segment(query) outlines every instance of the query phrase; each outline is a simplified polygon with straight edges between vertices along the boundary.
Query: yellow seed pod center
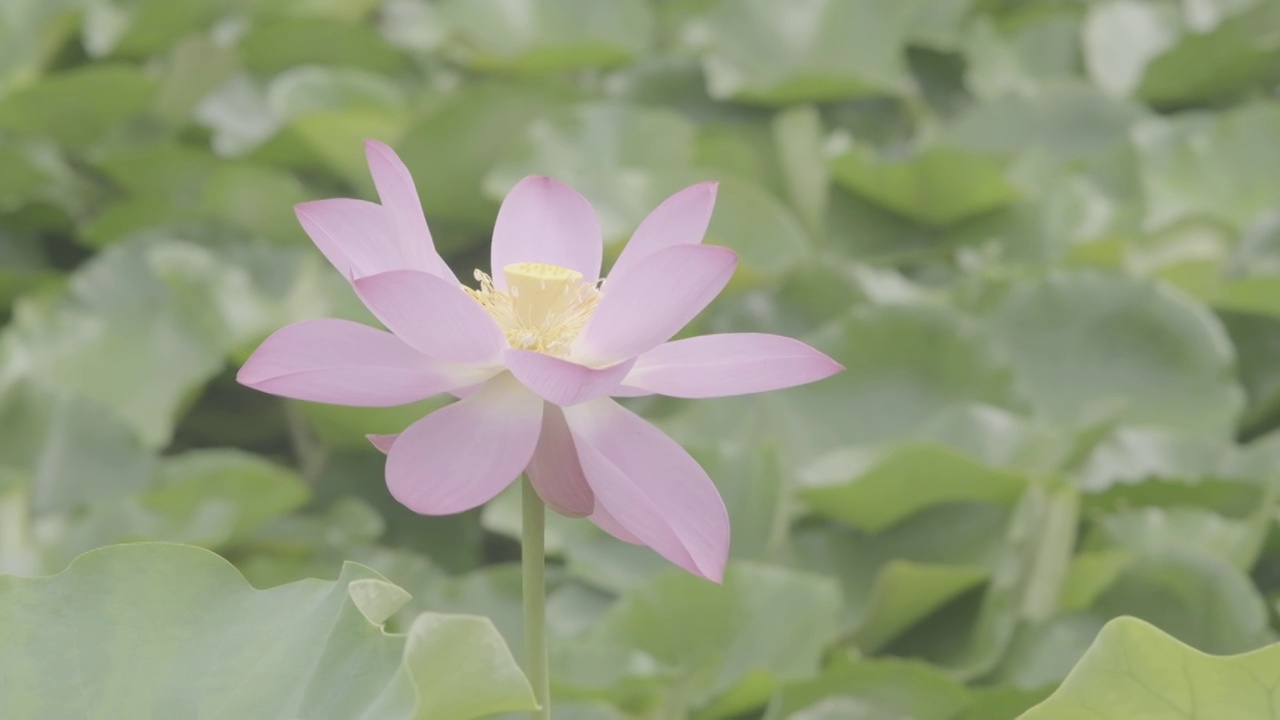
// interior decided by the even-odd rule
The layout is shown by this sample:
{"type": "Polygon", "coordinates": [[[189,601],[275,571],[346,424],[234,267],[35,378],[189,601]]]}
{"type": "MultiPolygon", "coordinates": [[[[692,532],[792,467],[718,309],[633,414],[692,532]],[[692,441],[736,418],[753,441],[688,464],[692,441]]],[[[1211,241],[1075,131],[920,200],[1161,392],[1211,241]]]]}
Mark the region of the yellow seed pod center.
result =
{"type": "Polygon", "coordinates": [[[506,279],[509,293],[512,297],[514,309],[523,323],[532,326],[540,326],[549,318],[557,316],[569,305],[577,301],[583,277],[581,273],[564,267],[540,263],[516,263],[504,266],[502,270],[506,279]]]}
{"type": "Polygon", "coordinates": [[[595,283],[584,283],[582,273],[555,265],[536,263],[515,263],[501,268],[508,285],[505,291],[497,289],[489,275],[477,270],[475,274],[479,288],[462,288],[495,319],[512,347],[566,358],[575,339],[585,326],[598,304],[602,293],[595,283]]]}

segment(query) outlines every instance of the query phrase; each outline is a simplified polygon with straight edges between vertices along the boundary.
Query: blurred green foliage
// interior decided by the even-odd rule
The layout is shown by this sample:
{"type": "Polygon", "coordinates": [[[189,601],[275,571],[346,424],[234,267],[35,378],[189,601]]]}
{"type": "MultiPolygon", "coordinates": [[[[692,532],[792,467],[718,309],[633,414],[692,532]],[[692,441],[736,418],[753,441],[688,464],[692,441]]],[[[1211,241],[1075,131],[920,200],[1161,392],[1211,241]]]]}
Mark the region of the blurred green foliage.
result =
{"type": "MultiPolygon", "coordinates": [[[[595,720],[729,717],[1010,720],[1053,691],[1111,618],[1132,614],[1201,651],[1239,654],[1275,640],[1280,541],[1275,522],[1280,385],[1280,2],[1251,0],[4,0],[0,16],[0,571],[25,575],[55,573],[87,549],[134,539],[177,540],[217,550],[260,588],[308,577],[338,578],[343,559],[366,563],[415,596],[391,623],[404,629],[419,610],[487,614],[517,652],[520,644],[515,498],[454,518],[417,518],[389,500],[367,432],[396,432],[435,404],[372,411],[282,401],[237,387],[233,369],[266,333],[293,320],[332,315],[373,322],[294,222],[293,203],[338,195],[373,197],[359,141],[372,136],[393,145],[413,170],[436,241],[460,275],[487,264],[487,239],[500,198],[524,173],[550,173],[577,187],[597,206],[612,252],[664,196],[699,179],[722,182],[709,240],[741,254],[738,277],[691,331],[769,331],[802,336],[849,368],[821,384],[761,396],[690,403],[648,399],[634,404],[696,453],[723,491],[734,523],[733,564],[722,589],[677,573],[646,550],[614,542],[584,522],[551,518],[555,716],[595,720]]],[[[1126,639],[1160,656],[1169,640],[1143,624],[1111,627],[1065,693],[1131,691],[1105,665],[1126,639]]],[[[1187,660],[1200,682],[1241,682],[1243,662],[1275,665],[1274,654],[1236,661],[1187,660]]],[[[1029,718],[1078,718],[1058,696],[1029,718]]],[[[259,607],[227,625],[280,622],[259,607]]]]}

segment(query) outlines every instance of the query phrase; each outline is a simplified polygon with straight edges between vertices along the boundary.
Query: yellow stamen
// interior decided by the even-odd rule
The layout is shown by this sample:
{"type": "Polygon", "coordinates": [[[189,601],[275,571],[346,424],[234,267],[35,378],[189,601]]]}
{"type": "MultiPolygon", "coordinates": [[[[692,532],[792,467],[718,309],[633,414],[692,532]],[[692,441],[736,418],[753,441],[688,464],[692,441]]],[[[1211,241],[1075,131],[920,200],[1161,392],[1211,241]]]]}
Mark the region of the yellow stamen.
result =
{"type": "Polygon", "coordinates": [[[596,285],[583,282],[581,273],[564,267],[538,263],[516,263],[502,268],[508,287],[506,292],[496,289],[489,275],[477,270],[474,275],[481,285],[478,289],[464,288],[499,323],[512,347],[563,357],[567,355],[573,341],[581,331],[597,305],[601,294],[596,285]]]}

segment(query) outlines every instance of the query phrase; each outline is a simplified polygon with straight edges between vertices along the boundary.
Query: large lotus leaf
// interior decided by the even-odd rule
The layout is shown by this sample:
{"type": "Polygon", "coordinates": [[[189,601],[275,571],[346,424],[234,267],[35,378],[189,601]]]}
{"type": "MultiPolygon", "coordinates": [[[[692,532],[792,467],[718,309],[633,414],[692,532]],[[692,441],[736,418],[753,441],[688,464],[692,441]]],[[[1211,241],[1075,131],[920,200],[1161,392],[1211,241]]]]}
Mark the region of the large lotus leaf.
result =
{"type": "Polygon", "coordinates": [[[121,64],[102,64],[85,66],[60,72],[5,98],[0,105],[0,131],[27,136],[50,138],[70,149],[84,149],[118,131],[126,121],[143,113],[155,92],[156,82],[138,67],[121,64]],[[83,113],[84,107],[93,107],[94,113],[83,113]]]}
{"type": "Polygon", "coordinates": [[[1280,44],[1275,42],[1274,33],[1280,25],[1280,6],[1266,0],[1252,0],[1252,2],[1204,3],[1188,14],[1190,23],[1197,25],[1170,50],[1154,58],[1148,65],[1137,95],[1149,103],[1170,105],[1231,97],[1248,89],[1280,78],[1280,44]]]}
{"type": "Polygon", "coordinates": [[[778,446],[784,464],[804,465],[825,452],[852,444],[869,444],[898,440],[913,434],[940,412],[961,405],[977,402],[1005,408],[1020,406],[1011,373],[991,348],[988,337],[967,318],[946,308],[921,306],[863,307],[829,325],[815,343],[846,367],[845,371],[822,382],[761,396],[701,401],[673,417],[663,426],[694,446],[707,437],[767,438],[778,446]]]}
{"type": "Polygon", "coordinates": [[[1018,191],[1005,176],[1003,162],[990,156],[943,145],[927,147],[910,157],[886,159],[877,157],[871,149],[857,145],[831,161],[831,173],[835,179],[849,189],[893,211],[932,226],[944,226],[1009,205],[1018,197],[1018,191]]]}
{"type": "Polygon", "coordinates": [[[960,677],[970,679],[986,675],[996,668],[1014,640],[1020,623],[1039,621],[1052,616],[1056,610],[1061,589],[1067,578],[1079,519],[1079,495],[1069,488],[1051,488],[1035,484],[1025,492],[1005,530],[1005,537],[993,559],[990,579],[982,595],[971,602],[955,603],[914,628],[886,650],[892,654],[923,657],[950,669],[960,677]]]}
{"type": "Polygon", "coordinates": [[[292,211],[292,206],[308,198],[301,185],[292,175],[265,165],[241,161],[229,161],[177,144],[156,144],[143,149],[120,150],[105,155],[98,167],[119,186],[125,196],[104,209],[83,231],[88,244],[101,246],[144,230],[205,221],[243,228],[258,236],[280,242],[298,238],[301,232],[292,211]]]}
{"type": "Polygon", "coordinates": [[[765,720],[791,720],[810,717],[849,720],[949,720],[972,702],[972,692],[944,671],[924,663],[894,659],[874,660],[838,660],[817,678],[786,685],[772,700],[765,715],[765,720]],[[802,711],[807,710],[811,713],[833,700],[845,702],[840,713],[804,715],[802,711]]]}
{"type": "Polygon", "coordinates": [[[262,319],[244,311],[254,295],[247,274],[199,246],[174,242],[141,242],[118,245],[98,256],[71,280],[70,297],[56,303],[43,301],[18,306],[14,322],[6,331],[6,351],[18,364],[17,371],[59,389],[74,392],[107,407],[132,426],[147,446],[162,447],[171,435],[173,424],[189,393],[212,377],[222,367],[224,354],[262,319]]]}
{"type": "MultiPolygon", "coordinates": [[[[323,469],[312,477],[318,498],[341,498],[345,501],[360,500],[365,513],[376,519],[377,529],[369,533],[361,542],[378,540],[394,547],[412,549],[449,572],[462,572],[475,569],[480,563],[484,538],[478,510],[449,516],[424,517],[409,510],[399,503],[388,493],[384,477],[385,456],[377,452],[326,452],[327,445],[319,444],[323,469]]],[[[367,445],[361,432],[355,433],[367,445]]],[[[342,557],[339,545],[337,557],[342,557]]]]}
{"type": "MultiPolygon", "coordinates": [[[[1026,710],[1041,699],[1067,676],[1110,617],[1099,613],[1075,612],[1056,615],[1041,622],[1020,624],[1005,654],[998,665],[984,680],[989,683],[1026,689],[1045,689],[1041,696],[1023,704],[1020,710],[1026,710]]],[[[1011,720],[1017,712],[1006,716],[1011,720]]]]}
{"type": "MultiPolygon", "coordinates": [[[[60,277],[60,273],[48,265],[46,255],[34,235],[9,234],[0,229],[0,313],[6,312],[15,298],[26,292],[53,285],[60,277]]],[[[5,207],[4,187],[0,187],[0,207],[5,207]]],[[[0,145],[0,164],[5,163],[4,148],[0,145]]],[[[25,195],[27,187],[14,190],[25,195]]],[[[0,185],[6,184],[6,178],[0,178],[0,185]]],[[[21,175],[21,170],[14,174],[21,175]]]]}
{"type": "Polygon", "coordinates": [[[232,13],[238,4],[232,0],[196,0],[179,4],[160,0],[88,0],[85,4],[85,13],[82,25],[82,40],[86,51],[93,57],[114,56],[144,58],[164,50],[177,39],[189,34],[193,34],[210,25],[222,15],[232,13]]]}
{"type": "Polygon", "coordinates": [[[413,0],[389,0],[380,4],[378,30],[383,40],[389,45],[417,54],[432,54],[446,38],[448,29],[441,20],[437,5],[413,0]]]}
{"type": "Polygon", "coordinates": [[[976,95],[985,99],[1018,96],[1034,96],[1061,83],[1076,78],[1080,61],[1078,12],[1071,5],[1043,6],[1042,12],[1025,14],[1020,21],[1001,24],[997,15],[978,15],[968,26],[963,45],[966,64],[965,74],[966,86],[976,95]]]}
{"type": "Polygon", "coordinates": [[[440,609],[428,605],[425,594],[443,579],[444,571],[423,553],[379,543],[393,541],[386,532],[386,524],[375,509],[353,497],[343,497],[334,501],[322,512],[294,513],[278,518],[247,537],[239,539],[227,551],[234,554],[236,565],[255,587],[270,587],[309,578],[332,578],[342,562],[354,561],[375,569],[400,586],[413,588],[418,594],[390,620],[397,628],[406,628],[417,612],[440,609]]]}
{"type": "Polygon", "coordinates": [[[974,10],[974,0],[908,0],[907,5],[914,5],[908,28],[908,36],[910,44],[940,50],[954,50],[960,41],[963,29],[970,13],[974,10]]]}
{"type": "Polygon", "coordinates": [[[481,617],[423,614],[405,635],[386,634],[380,625],[408,599],[408,594],[365,567],[349,563],[335,582],[307,580],[266,590],[254,590],[227,562],[207,551],[182,545],[140,544],[104,548],[84,555],[59,575],[42,578],[0,576],[0,685],[6,689],[0,698],[4,716],[52,720],[69,717],[159,719],[194,716],[233,719],[266,718],[467,718],[534,707],[530,687],[491,624],[481,617]]]}
{"type": "Polygon", "coordinates": [[[876,535],[867,535],[831,526],[815,526],[794,530],[790,542],[791,561],[808,569],[832,575],[841,581],[845,599],[842,627],[859,648],[872,652],[952,601],[985,582],[999,562],[1010,514],[1006,508],[983,504],[956,504],[931,507],[876,535]]]}
{"type": "Polygon", "coordinates": [[[294,471],[268,462],[259,456],[236,450],[202,449],[165,457],[158,467],[157,486],[142,498],[143,505],[151,511],[177,517],[189,528],[196,525],[199,518],[222,512],[227,505],[238,505],[238,512],[227,528],[228,537],[243,535],[273,518],[301,506],[308,498],[310,493],[302,478],[294,471]]]}
{"type": "Polygon", "coordinates": [[[244,538],[264,524],[300,507],[311,496],[301,477],[291,469],[269,463],[258,456],[239,451],[209,449],[178,454],[159,461],[153,487],[133,497],[90,505],[85,511],[53,526],[39,537],[45,547],[43,567],[62,567],[71,559],[92,548],[125,541],[158,540],[187,543],[218,549],[244,538]]]}
{"type": "Polygon", "coordinates": [[[254,342],[275,328],[296,320],[325,315],[363,319],[367,316],[347,286],[316,251],[301,247],[277,248],[251,245],[213,233],[201,244],[174,241],[156,233],[117,244],[91,258],[71,276],[67,296],[28,297],[15,308],[14,321],[5,330],[0,350],[14,377],[26,378],[59,391],[68,391],[96,402],[131,425],[147,446],[159,447],[167,442],[178,414],[189,406],[195,392],[222,369],[227,353],[246,358],[254,342]]]}
{"type": "Polygon", "coordinates": [[[1244,459],[1229,439],[1167,429],[1120,427],[1102,437],[1075,468],[1075,481],[1086,493],[1086,503],[1097,508],[1194,505],[1234,515],[1242,515],[1257,507],[1266,487],[1252,479],[1257,473],[1242,466],[1244,459]]]}
{"type": "Polygon", "coordinates": [[[1069,612],[1083,610],[1091,606],[1101,594],[1114,583],[1132,560],[1133,556],[1124,550],[1114,549],[1096,551],[1084,550],[1073,555],[1058,601],[1058,609],[1069,612]]]}
{"type": "Polygon", "coordinates": [[[1280,46],[1275,43],[1273,34],[1280,23],[1280,6],[1266,0],[1216,1],[1189,3],[1181,14],[1174,3],[1131,0],[1111,0],[1090,5],[1083,32],[1086,62],[1091,77],[1098,85],[1117,95],[1132,94],[1154,104],[1186,104],[1229,97],[1256,85],[1280,77],[1280,46]]]}
{"type": "Polygon", "coordinates": [[[1010,504],[1019,496],[1026,484],[1026,478],[1016,473],[990,467],[963,453],[937,444],[915,443],[886,449],[853,448],[830,453],[807,466],[802,476],[803,486],[800,493],[815,513],[838,519],[870,532],[880,531],[927,507],[948,502],[981,501],[1010,504]]]}
{"type": "Polygon", "coordinates": [[[1026,152],[1030,147],[1041,148],[1059,157],[1074,158],[1110,151],[1126,141],[1130,126],[1147,115],[1138,105],[1109,97],[1086,84],[1052,85],[1032,96],[1004,95],[966,108],[948,125],[946,137],[958,147],[979,152],[1013,154],[1026,152]]]}
{"type": "MultiPolygon", "coordinates": [[[[404,92],[387,77],[355,68],[304,65],[292,67],[264,84],[245,74],[233,76],[215,92],[205,97],[196,110],[196,118],[213,132],[211,146],[218,155],[241,156],[257,150],[261,156],[283,163],[305,163],[318,156],[332,162],[335,153],[340,153],[338,165],[343,168],[340,158],[348,154],[342,149],[306,146],[306,137],[300,138],[286,131],[316,115],[354,118],[367,136],[399,136],[407,123],[404,92]]],[[[359,156],[357,140],[355,149],[346,148],[352,155],[359,156]]],[[[341,135],[348,142],[354,138],[341,135]]]]}
{"type": "Polygon", "coordinates": [[[280,18],[255,24],[239,42],[239,54],[246,68],[255,73],[274,74],[298,65],[314,64],[356,67],[384,74],[393,74],[403,65],[405,58],[392,47],[385,44],[373,28],[364,24],[353,24],[318,18],[280,18]]]}
{"type": "MultiPolygon", "coordinates": [[[[48,181],[47,173],[38,166],[27,147],[22,144],[0,141],[0,166],[5,170],[0,176],[0,208],[8,210],[19,208],[39,197],[48,181]]],[[[0,268],[5,268],[6,274],[13,271],[8,269],[29,265],[32,257],[41,254],[31,241],[19,236],[0,243],[0,268]]]]}
{"type": "Polygon", "coordinates": [[[1239,456],[1235,446],[1227,440],[1160,428],[1121,426],[1104,435],[1091,448],[1077,468],[1079,485],[1084,489],[1095,493],[1107,490],[1118,484],[1134,484],[1150,479],[1192,479],[1229,476],[1239,456]]]}
{"type": "Polygon", "coordinates": [[[763,703],[783,681],[814,675],[823,649],[835,632],[840,601],[838,587],[830,580],[814,574],[737,561],[729,566],[722,586],[671,569],[626,595],[580,638],[565,644],[561,658],[555,661],[564,671],[557,681],[580,690],[618,686],[626,677],[663,671],[689,678],[680,710],[700,707],[705,717],[728,718],[763,703]]]}
{"type": "Polygon", "coordinates": [[[481,71],[549,72],[585,67],[618,65],[648,48],[653,20],[649,4],[640,0],[625,0],[603,4],[589,0],[448,0],[439,5],[439,14],[451,30],[451,42],[445,47],[462,63],[481,71]]]}
{"type": "Polygon", "coordinates": [[[1159,230],[1184,220],[1211,219],[1238,229],[1245,229],[1263,213],[1277,208],[1277,195],[1280,191],[1280,145],[1271,141],[1280,131],[1280,104],[1248,104],[1219,114],[1193,114],[1172,118],[1153,118],[1140,123],[1132,130],[1133,141],[1138,153],[1141,182],[1146,201],[1144,226],[1149,230],[1159,230]]]}
{"type": "Polygon", "coordinates": [[[1095,273],[1062,273],[1016,286],[995,311],[990,328],[1018,375],[1020,388],[1044,416],[1059,423],[1082,426],[1107,416],[1125,422],[1163,426],[1226,436],[1231,432],[1243,404],[1242,392],[1233,378],[1233,349],[1219,321],[1204,307],[1168,288],[1115,275],[1095,273]]]}
{"type": "Polygon", "coordinates": [[[1079,496],[1069,488],[1051,489],[1032,487],[1024,495],[1010,522],[1006,538],[1006,546],[992,574],[990,584],[966,651],[957,660],[956,666],[963,675],[971,677],[988,671],[1007,649],[1020,622],[1043,620],[1056,612],[1059,595],[1069,571],[1079,520],[1079,496]]]}
{"type": "Polygon", "coordinates": [[[950,601],[979,586],[988,579],[988,569],[963,565],[927,564],[895,559],[885,563],[872,586],[865,613],[852,639],[859,648],[867,652],[874,652],[950,601]]]}
{"type": "Polygon", "coordinates": [[[921,431],[922,440],[934,442],[953,448],[991,467],[1032,473],[1039,476],[1060,469],[1067,460],[1072,449],[1070,437],[1060,429],[1002,409],[979,404],[958,406],[938,414],[921,431]]]}
{"type": "Polygon", "coordinates": [[[712,4],[710,12],[690,23],[685,36],[701,47],[710,97],[770,105],[810,101],[830,101],[887,92],[903,93],[911,86],[903,44],[913,10],[909,3],[882,3],[875,0],[848,0],[840,3],[823,0],[800,0],[782,5],[766,0],[721,0],[712,4]]]}
{"type": "Polygon", "coordinates": [[[1149,62],[1176,44],[1180,31],[1177,8],[1173,3],[1147,2],[1140,0],[1110,0],[1090,5],[1082,30],[1085,65],[1094,84],[1114,95],[1123,96],[1132,93],[1141,83],[1149,62]]]}
{"type": "Polygon", "coordinates": [[[251,9],[257,17],[274,19],[278,17],[297,18],[311,18],[315,17],[340,21],[349,24],[355,24],[370,14],[378,3],[377,0],[260,0],[250,4],[245,10],[251,9]]]}
{"type": "Polygon", "coordinates": [[[1280,408],[1280,366],[1273,361],[1280,349],[1280,317],[1276,317],[1228,312],[1221,312],[1221,316],[1237,352],[1240,380],[1249,401],[1241,424],[1247,433],[1268,426],[1280,408]]]}
{"type": "Polygon", "coordinates": [[[1137,555],[1173,552],[1205,553],[1246,572],[1252,567],[1260,551],[1266,527],[1270,520],[1270,502],[1264,502],[1255,517],[1241,520],[1229,519],[1205,509],[1196,507],[1166,508],[1151,507],[1119,512],[1095,517],[1093,531],[1087,535],[1081,546],[1094,551],[1113,547],[1137,555]]]}
{"type": "Polygon", "coordinates": [[[80,3],[75,0],[13,0],[4,6],[4,12],[0,13],[0,97],[11,90],[33,82],[44,68],[53,58],[68,36],[72,35],[76,28],[75,18],[80,3]]]}
{"type": "Polygon", "coordinates": [[[1209,652],[1239,652],[1255,648],[1275,638],[1268,625],[1268,614],[1265,600],[1245,573],[1218,558],[1201,552],[1187,553],[1172,550],[1135,559],[1097,599],[1092,610],[1103,618],[1130,615],[1143,618],[1184,641],[1209,652]]]}
{"type": "Polygon", "coordinates": [[[1231,718],[1235,720],[1275,720],[1275,687],[1280,681],[1280,651],[1274,646],[1245,654],[1226,657],[1210,656],[1180,642],[1143,621],[1133,618],[1118,618],[1108,623],[1060,688],[1044,702],[1020,716],[1020,720],[1133,720],[1137,718],[1231,718]]]}
{"type": "MultiPolygon", "coordinates": [[[[92,503],[116,500],[133,495],[148,485],[154,471],[155,457],[142,447],[127,424],[104,407],[66,390],[56,390],[39,384],[14,380],[0,383],[0,456],[0,473],[7,474],[26,496],[32,512],[39,514],[71,510],[92,503]]],[[[0,359],[5,355],[0,344],[0,359]]]]}
{"type": "Polygon", "coordinates": [[[973,702],[962,712],[951,720],[1014,720],[1025,711],[1045,699],[1054,687],[1027,690],[1007,685],[973,687],[973,702]]]}
{"type": "Polygon", "coordinates": [[[191,120],[197,108],[206,95],[223,85],[240,67],[235,48],[219,44],[210,36],[194,35],[181,40],[171,52],[161,78],[155,102],[156,115],[174,126],[183,125],[191,120]]]}

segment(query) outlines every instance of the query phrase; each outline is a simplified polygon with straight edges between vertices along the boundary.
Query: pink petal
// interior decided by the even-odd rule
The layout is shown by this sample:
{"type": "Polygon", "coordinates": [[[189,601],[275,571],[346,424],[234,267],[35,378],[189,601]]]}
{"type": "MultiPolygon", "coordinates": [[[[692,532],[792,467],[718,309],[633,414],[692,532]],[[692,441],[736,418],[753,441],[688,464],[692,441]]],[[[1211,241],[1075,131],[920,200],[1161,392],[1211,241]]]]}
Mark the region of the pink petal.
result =
{"type": "Polygon", "coordinates": [[[640,356],[624,382],[626,387],[675,397],[698,398],[729,396],[769,391],[813,382],[830,376],[844,369],[839,363],[798,340],[782,336],[753,333],[738,333],[702,336],[666,343],[640,356]]]}
{"type": "Polygon", "coordinates": [[[736,255],[727,248],[703,245],[680,245],[656,251],[639,261],[617,281],[607,280],[598,306],[579,337],[574,350],[574,356],[592,365],[635,357],[668,340],[713,300],[729,281],[736,265],[736,255]]]}
{"type": "MultiPolygon", "coordinates": [[[[588,445],[579,444],[578,451],[582,466],[595,496],[599,517],[610,518],[622,532],[630,535],[668,560],[691,573],[707,576],[695,561],[679,535],[670,525],[662,510],[644,492],[636,483],[598,451],[588,445]]],[[[608,532],[610,528],[608,520],[602,526],[597,518],[597,525],[608,532]]]]}
{"type": "Polygon", "coordinates": [[[598,503],[588,519],[609,534],[618,539],[631,544],[644,545],[645,543],[627,530],[598,503]]]}
{"type": "Polygon", "coordinates": [[[729,547],[728,515],[720,495],[705,471],[673,440],[608,397],[563,409],[588,482],[596,498],[596,504],[619,526],[669,560],[694,573],[717,582],[721,581],[729,547]]]}
{"type": "Polygon", "coordinates": [[[365,437],[375,448],[384,454],[389,453],[391,448],[400,435],[398,434],[367,434],[365,437]]]}
{"type": "Polygon", "coordinates": [[[479,382],[484,376],[476,370],[439,361],[425,356],[389,333],[349,321],[336,319],[319,319],[300,322],[282,328],[264,340],[238,372],[237,382],[261,391],[295,399],[354,406],[391,406],[404,404],[479,382]]]}
{"type": "Polygon", "coordinates": [[[415,264],[415,258],[406,255],[398,237],[394,222],[386,209],[376,204],[361,200],[338,198],[302,203],[295,206],[295,212],[301,225],[318,248],[345,278],[352,279],[396,269],[426,269],[415,264]]]}
{"type": "Polygon", "coordinates": [[[398,270],[365,277],[354,282],[355,288],[364,303],[380,321],[411,346],[432,357],[452,362],[473,365],[495,364],[507,343],[501,329],[490,315],[456,283],[421,271],[398,270]]]}
{"type": "Polygon", "coordinates": [[[436,251],[411,174],[405,165],[390,147],[375,140],[365,140],[367,162],[382,205],[386,210],[403,255],[410,264],[403,267],[422,270],[456,283],[456,277],[436,251]]]}
{"type": "Polygon", "coordinates": [[[595,282],[599,277],[603,248],[603,241],[598,217],[588,201],[571,188],[549,177],[529,176],[518,182],[503,201],[496,219],[491,250],[491,267],[493,280],[498,289],[506,289],[506,281],[501,269],[510,264],[528,262],[556,265],[580,272],[586,282],[595,282]]]}
{"type": "Polygon", "coordinates": [[[633,361],[629,360],[605,368],[595,369],[559,358],[532,351],[508,349],[502,355],[504,364],[524,385],[547,401],[563,406],[574,405],[609,393],[618,387],[630,370],[633,361]]]}
{"type": "Polygon", "coordinates": [[[548,506],[560,513],[572,517],[581,517],[591,514],[595,504],[594,497],[583,473],[574,443],[561,410],[553,405],[544,405],[541,432],[537,446],[526,470],[527,475],[538,494],[548,506]]]}
{"type": "Polygon", "coordinates": [[[478,506],[491,499],[514,480],[529,463],[540,434],[543,401],[520,385],[510,376],[502,375],[492,380],[471,396],[436,411],[413,424],[402,433],[388,452],[386,474],[389,490],[395,499],[418,514],[441,515],[462,512],[478,506]]]}
{"type": "Polygon", "coordinates": [[[701,242],[711,219],[718,188],[717,182],[704,182],[685,188],[666,199],[643,220],[615,262],[610,272],[610,278],[616,280],[635,265],[638,261],[658,250],[668,247],[685,244],[693,245],[701,242]]]}

